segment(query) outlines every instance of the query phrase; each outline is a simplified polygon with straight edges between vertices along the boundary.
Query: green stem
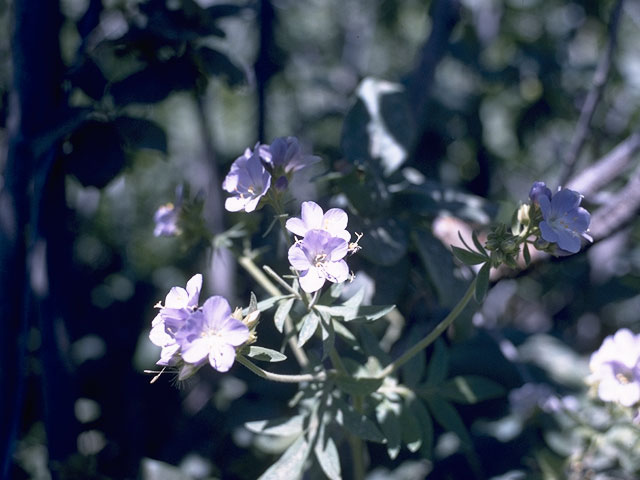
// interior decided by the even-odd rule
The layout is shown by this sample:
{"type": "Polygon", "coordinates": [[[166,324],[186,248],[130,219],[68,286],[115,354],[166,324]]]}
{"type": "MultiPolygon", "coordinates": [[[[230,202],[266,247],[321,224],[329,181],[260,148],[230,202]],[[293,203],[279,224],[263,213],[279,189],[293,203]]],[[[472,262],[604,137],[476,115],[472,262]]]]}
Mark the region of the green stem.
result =
{"type": "Polygon", "coordinates": [[[295,296],[297,299],[302,300],[301,294],[291,286],[284,281],[275,271],[265,264],[262,269],[274,280],[284,288],[295,296]]]}
{"type": "Polygon", "coordinates": [[[332,363],[332,364],[337,371],[342,374],[347,374],[347,371],[340,357],[335,348],[331,348],[329,352],[329,356],[332,363]]]}
{"type": "MultiPolygon", "coordinates": [[[[348,439],[352,453],[353,473],[353,480],[364,480],[365,476],[365,466],[364,447],[365,445],[362,439],[350,432],[348,432],[348,439]]],[[[353,396],[353,401],[354,409],[361,414],[363,410],[363,400],[361,396],[353,396]]]]}
{"type": "Polygon", "coordinates": [[[377,378],[383,378],[392,374],[400,367],[410,360],[414,356],[421,351],[426,348],[432,343],[448,328],[464,309],[473,296],[477,279],[474,279],[469,286],[465,294],[451,312],[426,336],[402,355],[383,369],[377,376],[377,378]]]}
{"type": "Polygon", "coordinates": [[[308,374],[290,375],[278,374],[271,372],[269,372],[259,367],[242,355],[237,355],[236,358],[237,361],[255,374],[265,379],[278,382],[285,383],[317,382],[324,382],[328,377],[327,372],[321,372],[317,374],[308,374]]]}

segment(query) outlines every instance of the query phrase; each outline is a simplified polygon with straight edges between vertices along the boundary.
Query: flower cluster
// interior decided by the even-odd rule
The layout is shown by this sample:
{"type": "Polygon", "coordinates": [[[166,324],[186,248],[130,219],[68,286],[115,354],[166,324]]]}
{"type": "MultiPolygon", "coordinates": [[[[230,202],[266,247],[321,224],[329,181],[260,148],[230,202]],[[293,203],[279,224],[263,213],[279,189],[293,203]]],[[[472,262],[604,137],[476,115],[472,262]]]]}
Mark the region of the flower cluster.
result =
{"type": "Polygon", "coordinates": [[[640,403],[640,334],[634,334],[629,330],[624,328],[617,331],[614,335],[606,337],[599,349],[591,355],[589,366],[592,372],[588,381],[597,388],[597,394],[600,399],[606,402],[617,402],[626,407],[630,407],[640,403]]]}
{"type": "Polygon", "coordinates": [[[275,139],[270,145],[256,144],[253,150],[247,148],[243,155],[237,158],[233,163],[223,183],[223,189],[233,195],[225,201],[225,209],[233,212],[243,210],[248,213],[258,209],[260,200],[266,195],[272,185],[278,190],[285,190],[293,174],[301,169],[317,162],[321,159],[317,156],[302,154],[298,140],[294,137],[283,137],[275,139]]]}
{"type": "Polygon", "coordinates": [[[583,197],[578,192],[568,189],[559,188],[555,194],[542,182],[534,182],[529,195],[533,209],[539,209],[542,218],[539,222],[540,238],[536,246],[545,249],[559,256],[577,253],[582,246],[581,237],[591,241],[591,237],[587,233],[590,221],[590,213],[580,205],[583,197]]]}
{"type": "Polygon", "coordinates": [[[205,364],[207,360],[213,368],[221,372],[227,372],[234,363],[236,348],[246,344],[250,337],[249,327],[242,321],[232,315],[228,301],[220,296],[212,296],[205,301],[201,308],[197,306],[202,285],[202,274],[196,274],[188,281],[186,288],[173,287],[166,296],[164,305],[159,304],[159,312],[152,322],[152,328],[149,336],[151,341],[162,348],[158,365],[169,366],[178,366],[182,361],[184,369],[189,372],[205,364]]]}
{"type": "Polygon", "coordinates": [[[302,202],[300,218],[291,218],[286,221],[286,228],[293,234],[300,237],[288,251],[288,258],[291,266],[299,272],[300,286],[306,292],[310,293],[320,290],[327,280],[334,283],[339,283],[349,279],[349,270],[344,258],[349,252],[354,252],[359,248],[357,243],[350,244],[351,235],[346,229],[348,221],[348,215],[342,209],[336,208],[329,209],[326,213],[314,201],[302,202]]]}

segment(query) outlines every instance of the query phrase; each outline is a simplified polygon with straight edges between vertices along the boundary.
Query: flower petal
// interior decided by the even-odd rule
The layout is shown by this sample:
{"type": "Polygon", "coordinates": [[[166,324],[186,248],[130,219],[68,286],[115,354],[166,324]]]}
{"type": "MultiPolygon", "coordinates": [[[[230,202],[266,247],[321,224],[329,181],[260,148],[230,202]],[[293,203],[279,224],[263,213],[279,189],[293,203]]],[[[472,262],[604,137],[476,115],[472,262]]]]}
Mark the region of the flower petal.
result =
{"type": "Polygon", "coordinates": [[[292,217],[287,220],[285,225],[286,229],[295,235],[302,237],[306,235],[308,229],[302,219],[296,217],[292,217]]]}
{"type": "Polygon", "coordinates": [[[199,295],[201,290],[203,279],[202,274],[196,274],[187,282],[186,289],[188,296],[188,306],[192,307],[197,306],[198,302],[199,295]]]}
{"type": "Polygon", "coordinates": [[[199,363],[209,355],[210,345],[210,341],[205,338],[198,338],[184,347],[181,353],[182,357],[185,362],[195,364],[199,363]]]}
{"type": "Polygon", "coordinates": [[[314,267],[309,269],[301,275],[299,279],[301,288],[308,293],[312,293],[316,291],[321,289],[325,282],[325,277],[321,274],[317,268],[314,267]]]}
{"type": "Polygon", "coordinates": [[[344,210],[337,208],[330,209],[324,214],[322,228],[330,233],[335,236],[337,236],[336,234],[346,229],[348,221],[348,216],[344,210]]]}
{"type": "Polygon", "coordinates": [[[303,249],[300,244],[295,244],[288,250],[288,258],[289,262],[295,269],[299,271],[303,271],[307,270],[311,267],[311,263],[306,253],[303,249]]]}
{"type": "Polygon", "coordinates": [[[227,372],[233,364],[235,360],[235,349],[230,345],[223,342],[217,342],[212,345],[211,351],[209,354],[209,362],[213,368],[220,372],[227,372]]]}
{"type": "Polygon", "coordinates": [[[301,218],[308,230],[315,229],[322,229],[323,219],[323,210],[319,205],[312,201],[307,201],[302,203],[301,210],[301,218]]]}
{"type": "Polygon", "coordinates": [[[336,262],[328,262],[324,267],[326,279],[330,281],[336,283],[340,283],[348,279],[349,275],[349,270],[347,264],[344,260],[340,260],[336,262]]]}
{"type": "Polygon", "coordinates": [[[341,259],[345,257],[348,252],[348,246],[347,242],[343,239],[338,237],[332,237],[327,243],[326,247],[326,251],[330,256],[331,261],[336,261],[341,259]]]}
{"type": "Polygon", "coordinates": [[[235,347],[239,346],[246,342],[249,337],[249,328],[242,322],[233,317],[228,316],[221,328],[220,333],[221,338],[227,343],[235,347]]]}
{"type": "Polygon", "coordinates": [[[205,325],[217,332],[221,331],[223,326],[231,315],[231,310],[228,302],[223,296],[212,296],[207,299],[203,305],[203,311],[205,318],[205,325]]]}
{"type": "Polygon", "coordinates": [[[244,209],[247,202],[246,198],[242,198],[239,196],[235,196],[233,197],[228,197],[225,201],[225,210],[232,212],[236,212],[244,209]]]}
{"type": "MultiPolygon", "coordinates": [[[[546,241],[552,243],[556,243],[558,240],[558,235],[554,229],[546,221],[542,221],[539,225],[542,237],[546,241]]],[[[542,200],[546,197],[540,197],[541,201],[540,200],[540,205],[542,205],[542,200]]]]}
{"type": "Polygon", "coordinates": [[[568,189],[562,189],[552,196],[551,202],[552,210],[559,212],[567,212],[578,207],[580,204],[582,197],[578,192],[568,189]]]}

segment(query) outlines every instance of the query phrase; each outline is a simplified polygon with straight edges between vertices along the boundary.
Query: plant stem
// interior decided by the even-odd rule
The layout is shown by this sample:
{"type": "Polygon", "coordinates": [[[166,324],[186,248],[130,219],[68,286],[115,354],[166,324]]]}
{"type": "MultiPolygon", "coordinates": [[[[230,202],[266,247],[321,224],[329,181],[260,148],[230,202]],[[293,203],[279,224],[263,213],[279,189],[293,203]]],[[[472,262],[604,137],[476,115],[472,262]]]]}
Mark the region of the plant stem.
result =
{"type": "Polygon", "coordinates": [[[469,286],[465,294],[454,308],[431,332],[402,355],[379,372],[376,378],[383,378],[390,375],[407,362],[419,352],[426,348],[432,343],[448,328],[464,309],[473,296],[477,279],[474,279],[469,286]]]}
{"type": "Polygon", "coordinates": [[[292,375],[278,374],[271,372],[269,372],[259,367],[242,355],[237,355],[236,358],[237,361],[255,374],[265,379],[278,382],[285,383],[317,382],[322,382],[326,380],[331,372],[321,372],[317,374],[306,374],[292,375]]]}
{"type": "MultiPolygon", "coordinates": [[[[350,432],[348,432],[348,439],[352,453],[353,473],[353,480],[364,480],[365,476],[365,468],[364,447],[365,445],[362,439],[350,432]]],[[[353,396],[353,400],[354,408],[357,412],[362,413],[363,408],[361,396],[353,396]]]]}
{"type": "Polygon", "coordinates": [[[284,281],[272,268],[264,264],[263,270],[278,283],[284,288],[295,296],[297,299],[302,300],[301,294],[291,286],[284,281]]]}

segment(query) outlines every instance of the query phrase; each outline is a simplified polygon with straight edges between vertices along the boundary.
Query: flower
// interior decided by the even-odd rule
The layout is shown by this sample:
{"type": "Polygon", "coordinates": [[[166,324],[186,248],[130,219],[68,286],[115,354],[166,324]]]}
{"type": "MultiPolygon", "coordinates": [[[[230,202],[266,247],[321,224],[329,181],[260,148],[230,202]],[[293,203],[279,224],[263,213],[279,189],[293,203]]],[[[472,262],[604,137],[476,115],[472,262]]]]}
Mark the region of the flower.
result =
{"type": "Polygon", "coordinates": [[[213,368],[220,372],[227,372],[233,364],[235,359],[235,348],[245,343],[249,337],[249,329],[245,324],[232,316],[230,306],[227,300],[220,296],[213,296],[206,300],[201,310],[196,311],[189,316],[187,320],[176,334],[176,341],[180,345],[182,358],[186,363],[200,365],[207,359],[213,368]]]}
{"type": "Polygon", "coordinates": [[[629,407],[640,402],[640,334],[635,335],[628,329],[624,328],[619,330],[613,335],[605,338],[600,348],[591,355],[589,366],[592,372],[589,378],[590,383],[597,385],[597,394],[601,400],[609,402],[617,402],[625,406],[629,407]]]}
{"type": "Polygon", "coordinates": [[[167,203],[167,204],[160,206],[157,210],[154,215],[155,228],[154,229],[154,236],[158,237],[161,236],[175,236],[179,234],[180,230],[177,224],[180,213],[180,208],[171,203],[167,203]]]}
{"type": "Polygon", "coordinates": [[[532,186],[529,193],[529,197],[533,204],[538,205],[539,203],[539,197],[544,196],[550,200],[552,196],[552,191],[546,186],[545,182],[535,181],[532,186]]]}
{"type": "Polygon", "coordinates": [[[291,232],[303,238],[311,230],[323,230],[328,232],[331,236],[340,238],[349,243],[351,237],[350,233],[345,230],[348,222],[348,215],[341,209],[337,208],[333,208],[324,213],[321,207],[314,202],[310,201],[302,202],[301,211],[301,218],[296,217],[288,219],[285,226],[291,232]]]}
{"type": "Polygon", "coordinates": [[[572,253],[577,253],[581,246],[581,237],[590,238],[586,233],[590,222],[590,212],[579,206],[583,197],[577,192],[567,189],[561,189],[550,198],[546,194],[540,194],[536,197],[539,204],[543,219],[539,225],[542,238],[548,242],[557,244],[560,249],[572,253]]]}
{"type": "Polygon", "coordinates": [[[187,282],[186,289],[179,287],[172,287],[166,297],[164,306],[161,306],[159,313],[152,322],[152,327],[149,336],[150,340],[156,345],[162,347],[161,356],[157,364],[162,365],[168,365],[179,350],[179,346],[176,342],[175,335],[177,331],[197,307],[200,292],[202,285],[202,274],[196,274],[187,282]]]}
{"type": "Polygon", "coordinates": [[[274,139],[270,145],[261,145],[259,148],[260,156],[268,167],[275,171],[281,170],[286,174],[295,172],[320,161],[320,157],[301,153],[299,142],[296,137],[288,136],[290,137],[281,137],[274,139]]]}
{"type": "Polygon", "coordinates": [[[236,159],[233,163],[224,181],[222,187],[226,191],[235,195],[225,200],[225,208],[229,211],[233,212],[243,210],[248,213],[255,210],[261,198],[266,194],[270,187],[271,183],[271,176],[264,167],[260,159],[259,148],[257,144],[253,151],[247,149],[244,154],[236,159]]]}
{"type": "Polygon", "coordinates": [[[315,229],[307,231],[305,237],[296,243],[289,249],[288,256],[289,262],[300,274],[299,280],[302,289],[306,292],[311,293],[321,289],[326,280],[336,283],[344,282],[349,276],[348,266],[343,259],[348,251],[348,243],[342,238],[336,237],[324,230],[315,229]]]}

